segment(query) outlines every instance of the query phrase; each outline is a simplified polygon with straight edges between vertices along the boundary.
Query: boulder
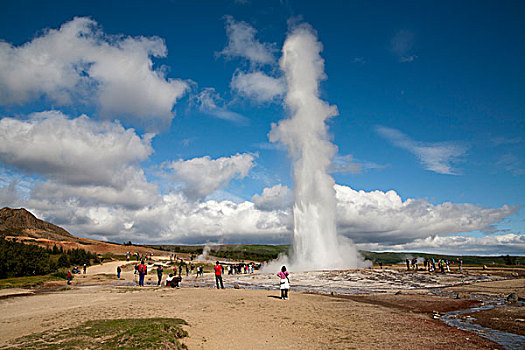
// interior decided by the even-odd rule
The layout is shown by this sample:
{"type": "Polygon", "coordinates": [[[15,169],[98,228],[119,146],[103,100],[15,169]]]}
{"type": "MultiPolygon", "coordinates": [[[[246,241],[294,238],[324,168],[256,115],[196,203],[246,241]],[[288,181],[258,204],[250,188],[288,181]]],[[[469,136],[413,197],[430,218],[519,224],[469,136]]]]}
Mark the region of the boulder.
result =
{"type": "Polygon", "coordinates": [[[507,303],[511,303],[513,304],[518,302],[518,297],[516,293],[512,293],[507,296],[506,301],[507,303]]]}
{"type": "Polygon", "coordinates": [[[456,299],[470,299],[471,297],[472,296],[468,293],[462,292],[458,292],[456,295],[456,299]]]}

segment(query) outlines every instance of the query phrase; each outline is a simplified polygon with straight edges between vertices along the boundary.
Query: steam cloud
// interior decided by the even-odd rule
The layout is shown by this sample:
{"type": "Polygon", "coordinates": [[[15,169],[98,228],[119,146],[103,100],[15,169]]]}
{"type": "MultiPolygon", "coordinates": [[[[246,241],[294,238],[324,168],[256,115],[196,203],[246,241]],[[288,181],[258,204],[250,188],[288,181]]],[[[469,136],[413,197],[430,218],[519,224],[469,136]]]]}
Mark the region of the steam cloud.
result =
{"type": "Polygon", "coordinates": [[[302,25],[295,28],[284,43],[280,66],[286,78],[288,89],[285,99],[286,106],[290,109],[291,118],[280,121],[278,126],[273,125],[269,136],[271,142],[281,142],[287,146],[292,159],[295,185],[294,224],[293,242],[290,258],[282,257],[275,264],[287,263],[292,270],[345,269],[358,267],[362,264],[357,250],[349,240],[337,235],[336,222],[336,196],[333,178],[327,173],[337,149],[329,140],[326,120],[338,114],[337,109],[319,98],[319,82],[325,78],[324,69],[324,60],[319,56],[323,46],[317,39],[315,31],[309,25],[302,25]]]}

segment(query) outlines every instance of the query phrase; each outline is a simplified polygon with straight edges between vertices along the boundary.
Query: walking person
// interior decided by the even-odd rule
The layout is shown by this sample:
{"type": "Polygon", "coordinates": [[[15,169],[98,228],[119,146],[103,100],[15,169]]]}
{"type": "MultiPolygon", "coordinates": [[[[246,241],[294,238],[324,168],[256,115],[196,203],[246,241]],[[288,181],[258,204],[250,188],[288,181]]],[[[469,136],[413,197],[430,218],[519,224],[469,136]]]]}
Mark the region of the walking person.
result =
{"type": "Polygon", "coordinates": [[[282,266],[281,270],[277,275],[280,279],[280,283],[281,299],[286,300],[288,299],[288,293],[290,286],[289,281],[289,277],[288,279],[289,274],[285,266],[282,266]]]}
{"type": "Polygon", "coordinates": [[[157,285],[160,286],[162,281],[163,270],[162,266],[159,265],[157,269],[158,283],[157,285]]]}
{"type": "Polygon", "coordinates": [[[72,276],[73,278],[71,271],[72,270],[68,270],[67,277],[67,284],[69,285],[71,284],[72,276]]]}
{"type": "Polygon", "coordinates": [[[117,266],[117,278],[120,279],[121,271],[122,271],[120,266],[117,266]]]}
{"type": "Polygon", "coordinates": [[[138,265],[139,279],[139,286],[144,286],[144,280],[145,276],[147,273],[147,267],[144,263],[144,259],[143,261],[142,259],[141,264],[138,265]]]}
{"type": "Polygon", "coordinates": [[[220,266],[219,261],[216,261],[216,265],[214,267],[215,273],[215,277],[217,289],[223,289],[224,289],[224,287],[222,277],[222,273],[223,269],[221,265],[220,266]],[[219,287],[219,281],[220,283],[220,288],[219,287]]]}

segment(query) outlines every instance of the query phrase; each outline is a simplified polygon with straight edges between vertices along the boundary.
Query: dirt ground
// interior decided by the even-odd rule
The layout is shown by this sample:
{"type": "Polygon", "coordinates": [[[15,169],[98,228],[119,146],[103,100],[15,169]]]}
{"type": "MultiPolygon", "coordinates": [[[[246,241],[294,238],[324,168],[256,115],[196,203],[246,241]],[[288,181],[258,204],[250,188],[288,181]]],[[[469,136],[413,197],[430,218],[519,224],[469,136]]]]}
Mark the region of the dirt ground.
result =
{"type": "MultiPolygon", "coordinates": [[[[8,348],[16,338],[49,330],[58,330],[80,325],[88,320],[127,318],[143,318],[174,317],[186,320],[189,336],[181,341],[191,349],[425,349],[501,349],[498,345],[476,335],[450,327],[431,317],[434,310],[442,312],[457,308],[470,307],[473,302],[469,300],[444,298],[421,294],[403,294],[385,293],[342,297],[292,292],[289,300],[280,300],[278,290],[254,290],[229,288],[221,291],[211,287],[189,288],[172,288],[149,286],[141,288],[133,286],[134,276],[131,269],[125,269],[121,280],[116,280],[115,269],[121,262],[113,262],[88,268],[88,274],[75,277],[72,287],[67,288],[65,282],[57,282],[61,290],[0,299],[0,348],[8,348]]],[[[507,292],[504,281],[500,281],[503,294],[507,292]]],[[[523,278],[509,282],[523,285],[523,278]]],[[[494,286],[482,286],[495,292],[494,286]]],[[[476,289],[474,285],[469,285],[470,292],[476,289]]]]}

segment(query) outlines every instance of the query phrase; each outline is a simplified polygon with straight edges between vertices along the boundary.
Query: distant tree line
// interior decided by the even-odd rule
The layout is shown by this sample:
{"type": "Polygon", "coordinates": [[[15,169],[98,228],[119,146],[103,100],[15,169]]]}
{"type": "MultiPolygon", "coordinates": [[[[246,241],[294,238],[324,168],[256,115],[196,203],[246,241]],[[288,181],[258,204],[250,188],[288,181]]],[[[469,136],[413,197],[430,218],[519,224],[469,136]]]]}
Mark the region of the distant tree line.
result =
{"type": "Polygon", "coordinates": [[[74,265],[83,266],[83,264],[89,265],[100,262],[97,255],[82,249],[77,249],[65,250],[61,247],[45,248],[35,245],[10,241],[0,237],[0,278],[20,277],[24,276],[43,275],[55,272],[61,268],[68,268],[74,265]]]}
{"type": "MultiPolygon", "coordinates": [[[[209,254],[216,257],[220,258],[240,260],[250,260],[263,262],[276,259],[281,253],[285,253],[289,251],[289,245],[275,245],[235,244],[229,245],[217,245],[213,246],[209,254]]],[[[204,245],[196,245],[192,246],[188,245],[145,245],[148,247],[160,250],[177,253],[185,253],[197,256],[203,253],[204,245]]]]}

